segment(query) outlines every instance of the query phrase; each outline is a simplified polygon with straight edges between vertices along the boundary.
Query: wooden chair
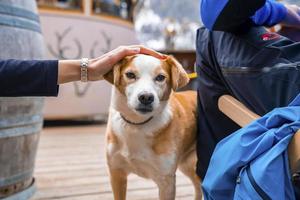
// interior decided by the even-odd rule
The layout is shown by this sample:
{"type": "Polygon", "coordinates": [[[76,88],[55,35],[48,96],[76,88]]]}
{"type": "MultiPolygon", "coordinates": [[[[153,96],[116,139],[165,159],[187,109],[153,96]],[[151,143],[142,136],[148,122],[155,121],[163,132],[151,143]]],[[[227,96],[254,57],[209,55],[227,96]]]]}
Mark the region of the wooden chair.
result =
{"type": "MultiPolygon", "coordinates": [[[[219,98],[218,103],[219,110],[222,112],[236,123],[242,127],[246,126],[247,125],[254,120],[260,117],[260,116],[251,111],[244,105],[236,99],[233,97],[229,95],[224,95],[219,98]]],[[[300,130],[298,130],[293,137],[289,145],[288,150],[290,168],[294,184],[296,184],[298,188],[299,186],[300,188],[300,130]]]]}

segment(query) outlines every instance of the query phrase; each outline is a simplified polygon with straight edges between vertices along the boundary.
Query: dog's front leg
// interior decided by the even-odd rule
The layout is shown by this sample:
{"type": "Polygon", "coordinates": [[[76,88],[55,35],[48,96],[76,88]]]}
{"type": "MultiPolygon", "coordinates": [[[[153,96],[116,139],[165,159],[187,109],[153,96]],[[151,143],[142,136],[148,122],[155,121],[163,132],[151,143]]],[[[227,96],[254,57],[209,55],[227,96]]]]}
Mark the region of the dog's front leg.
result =
{"type": "Polygon", "coordinates": [[[110,179],[113,192],[114,196],[114,200],[124,200],[126,199],[127,181],[127,173],[121,169],[109,169],[110,175],[110,179]]]}
{"type": "Polygon", "coordinates": [[[156,182],[158,186],[159,190],[159,199],[162,200],[173,200],[175,199],[176,191],[176,177],[175,172],[173,175],[169,175],[160,177],[156,182]]]}

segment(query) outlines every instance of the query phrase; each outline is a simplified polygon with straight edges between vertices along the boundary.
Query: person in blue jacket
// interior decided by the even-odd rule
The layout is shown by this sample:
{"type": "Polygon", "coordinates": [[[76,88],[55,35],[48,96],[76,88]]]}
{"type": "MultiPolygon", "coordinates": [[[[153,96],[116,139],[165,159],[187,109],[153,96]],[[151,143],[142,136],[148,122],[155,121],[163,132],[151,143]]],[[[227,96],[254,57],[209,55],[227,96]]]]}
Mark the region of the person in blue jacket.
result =
{"type": "Polygon", "coordinates": [[[300,92],[300,44],[287,38],[275,33],[268,32],[263,26],[271,26],[280,23],[284,26],[299,28],[300,33],[300,10],[298,6],[292,5],[287,5],[271,0],[201,0],[201,16],[205,27],[200,28],[197,32],[196,51],[197,56],[196,61],[198,77],[198,124],[197,147],[198,162],[197,163],[197,173],[202,179],[204,178],[213,152],[217,143],[235,131],[241,128],[218,110],[218,98],[224,94],[229,94],[237,98],[250,109],[260,115],[264,114],[276,107],[285,106],[300,92]]]}
{"type": "MultiPolygon", "coordinates": [[[[9,97],[32,96],[57,96],[58,94],[59,84],[75,81],[78,81],[82,79],[81,68],[81,60],[18,60],[14,59],[2,60],[0,58],[0,97],[9,97]]],[[[131,46],[121,46],[97,58],[89,60],[87,64],[87,81],[96,81],[101,79],[103,75],[109,71],[116,63],[126,56],[138,54],[146,54],[154,56],[161,59],[166,57],[155,51],[140,45],[133,45],[131,46]]]]}

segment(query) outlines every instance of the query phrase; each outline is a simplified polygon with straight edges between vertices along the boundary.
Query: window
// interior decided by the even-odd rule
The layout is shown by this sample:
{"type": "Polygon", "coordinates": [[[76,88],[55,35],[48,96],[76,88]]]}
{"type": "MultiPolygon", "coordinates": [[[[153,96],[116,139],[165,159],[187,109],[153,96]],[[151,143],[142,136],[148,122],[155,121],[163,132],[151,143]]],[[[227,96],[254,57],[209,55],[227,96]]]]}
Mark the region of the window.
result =
{"type": "Polygon", "coordinates": [[[134,4],[132,0],[93,0],[93,13],[96,14],[101,14],[115,16],[128,20],[132,20],[132,10],[133,4],[134,4]]]}
{"type": "Polygon", "coordinates": [[[83,0],[36,0],[39,7],[42,8],[58,9],[77,10],[82,10],[83,6],[83,0]]]}

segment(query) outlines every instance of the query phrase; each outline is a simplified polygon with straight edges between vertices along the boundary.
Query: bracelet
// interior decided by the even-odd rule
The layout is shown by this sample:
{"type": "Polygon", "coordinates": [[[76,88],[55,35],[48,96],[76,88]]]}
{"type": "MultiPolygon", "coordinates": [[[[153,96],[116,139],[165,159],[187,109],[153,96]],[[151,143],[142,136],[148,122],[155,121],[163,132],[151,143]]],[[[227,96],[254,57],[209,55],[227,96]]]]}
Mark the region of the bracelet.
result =
{"type": "Polygon", "coordinates": [[[87,58],[82,58],[80,63],[81,75],[81,81],[83,82],[87,82],[88,80],[88,67],[89,59],[87,58]]]}

